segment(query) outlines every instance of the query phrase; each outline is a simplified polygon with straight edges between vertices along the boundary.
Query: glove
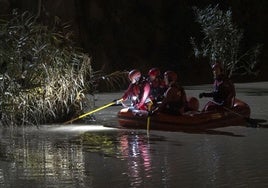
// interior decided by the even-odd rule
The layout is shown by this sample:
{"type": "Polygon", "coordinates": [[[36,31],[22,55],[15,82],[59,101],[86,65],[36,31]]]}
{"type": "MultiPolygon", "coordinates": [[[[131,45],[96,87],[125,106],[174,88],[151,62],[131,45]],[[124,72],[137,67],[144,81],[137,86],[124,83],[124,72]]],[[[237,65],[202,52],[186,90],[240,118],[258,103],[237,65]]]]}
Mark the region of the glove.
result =
{"type": "Polygon", "coordinates": [[[111,102],[113,102],[117,105],[118,105],[122,102],[118,99],[115,99],[111,102]]]}
{"type": "Polygon", "coordinates": [[[154,111],[148,111],[148,116],[152,116],[156,113],[154,111]]]}
{"type": "Polygon", "coordinates": [[[204,97],[204,93],[200,93],[199,96],[199,98],[203,98],[204,97]]]}

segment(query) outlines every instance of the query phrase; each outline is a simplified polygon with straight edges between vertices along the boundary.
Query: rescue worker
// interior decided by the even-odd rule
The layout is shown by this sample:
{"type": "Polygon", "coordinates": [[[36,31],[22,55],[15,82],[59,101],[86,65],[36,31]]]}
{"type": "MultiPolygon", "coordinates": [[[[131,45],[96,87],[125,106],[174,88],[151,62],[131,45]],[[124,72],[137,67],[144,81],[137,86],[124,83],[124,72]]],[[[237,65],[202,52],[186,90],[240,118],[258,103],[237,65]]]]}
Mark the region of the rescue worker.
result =
{"type": "MultiPolygon", "coordinates": [[[[150,86],[148,82],[143,78],[140,71],[136,69],[134,69],[129,72],[128,77],[131,83],[130,84],[128,88],[124,93],[122,97],[123,101],[130,99],[131,101],[131,106],[138,110],[147,110],[147,106],[146,104],[148,101],[148,99],[150,91],[150,86]]],[[[120,103],[118,99],[116,103],[120,103]]]]}
{"type": "Polygon", "coordinates": [[[166,89],[166,87],[165,83],[163,79],[161,79],[160,74],[160,70],[157,68],[151,68],[148,73],[148,81],[150,85],[150,92],[149,96],[153,103],[153,104],[157,105],[157,102],[161,101],[163,99],[163,95],[166,89]]]}
{"type": "Polygon", "coordinates": [[[184,88],[179,85],[177,81],[178,76],[177,75],[175,72],[171,71],[166,71],[164,74],[164,80],[166,85],[168,85],[168,87],[165,93],[164,94],[164,99],[163,99],[161,104],[154,110],[149,112],[149,115],[156,114],[154,113],[160,112],[169,114],[174,115],[180,115],[184,112],[184,108],[187,102],[186,99],[186,94],[184,88]]]}
{"type": "Polygon", "coordinates": [[[229,108],[233,107],[236,94],[235,88],[233,83],[232,82],[224,73],[221,63],[217,62],[213,64],[212,69],[214,77],[214,88],[212,92],[206,93],[201,93],[199,94],[199,98],[206,97],[212,97],[214,101],[209,101],[205,106],[203,110],[204,111],[216,110],[225,107],[229,108]]]}

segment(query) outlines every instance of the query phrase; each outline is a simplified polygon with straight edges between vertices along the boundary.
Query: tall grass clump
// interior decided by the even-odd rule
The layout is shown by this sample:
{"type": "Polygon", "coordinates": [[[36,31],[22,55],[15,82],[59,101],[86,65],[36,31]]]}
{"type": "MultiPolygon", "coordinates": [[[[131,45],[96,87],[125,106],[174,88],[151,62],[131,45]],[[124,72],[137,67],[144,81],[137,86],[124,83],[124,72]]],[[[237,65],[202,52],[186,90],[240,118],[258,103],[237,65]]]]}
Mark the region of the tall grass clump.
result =
{"type": "Polygon", "coordinates": [[[243,31],[236,26],[233,22],[232,17],[232,11],[230,10],[224,11],[219,9],[218,5],[214,6],[210,5],[203,9],[195,7],[193,9],[196,17],[196,21],[201,27],[201,31],[203,35],[202,41],[197,41],[192,36],[191,41],[193,47],[194,53],[196,57],[202,56],[208,58],[212,65],[215,61],[220,61],[223,65],[226,74],[230,77],[236,74],[240,75],[251,74],[255,75],[259,72],[255,69],[258,61],[258,57],[260,53],[261,47],[262,45],[259,44],[252,48],[244,52],[241,48],[241,43],[244,37],[243,31]]]}
{"type": "Polygon", "coordinates": [[[28,12],[19,13],[14,10],[12,16],[7,20],[1,20],[0,25],[0,117],[1,115],[0,125],[20,125],[27,124],[36,125],[50,123],[63,122],[81,113],[89,104],[85,94],[93,91],[86,91],[91,88],[94,83],[85,78],[89,78],[92,73],[90,58],[80,50],[73,47],[73,43],[71,38],[72,34],[68,26],[57,22],[50,27],[37,23],[35,17],[28,12]]]}

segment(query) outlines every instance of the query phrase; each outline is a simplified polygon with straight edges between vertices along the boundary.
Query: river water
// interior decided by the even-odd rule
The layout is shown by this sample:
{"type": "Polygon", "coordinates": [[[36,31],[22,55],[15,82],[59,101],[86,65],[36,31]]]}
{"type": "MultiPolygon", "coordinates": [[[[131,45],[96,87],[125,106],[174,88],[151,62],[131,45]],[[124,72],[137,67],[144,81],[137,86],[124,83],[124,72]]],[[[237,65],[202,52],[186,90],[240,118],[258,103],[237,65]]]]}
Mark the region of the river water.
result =
{"type": "MultiPolygon", "coordinates": [[[[268,128],[257,128],[232,126],[194,134],[190,133],[176,132],[150,131],[149,135],[143,130],[129,130],[113,128],[117,126],[116,114],[121,107],[114,106],[98,112],[92,120],[88,120],[88,124],[54,125],[44,125],[37,127],[14,127],[0,129],[0,187],[114,187],[118,188],[133,187],[199,187],[268,187],[268,128]]],[[[251,107],[253,119],[268,120],[268,82],[236,85],[238,98],[245,100],[251,107]]],[[[96,106],[100,106],[120,97],[122,93],[96,94],[96,106]]],[[[210,89],[210,85],[184,87],[188,95],[197,96],[199,92],[210,89]]],[[[202,98],[200,102],[202,107],[207,100],[202,98]]]]}

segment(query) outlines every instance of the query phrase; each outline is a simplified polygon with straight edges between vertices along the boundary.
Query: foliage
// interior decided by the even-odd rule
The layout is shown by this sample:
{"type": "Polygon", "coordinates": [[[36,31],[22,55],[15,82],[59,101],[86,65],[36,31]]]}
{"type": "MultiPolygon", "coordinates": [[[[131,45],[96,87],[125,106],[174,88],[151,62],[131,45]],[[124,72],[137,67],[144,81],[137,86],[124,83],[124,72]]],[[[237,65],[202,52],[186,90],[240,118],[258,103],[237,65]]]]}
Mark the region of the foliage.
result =
{"type": "Polygon", "coordinates": [[[193,8],[194,12],[196,16],[196,22],[200,24],[202,32],[204,36],[200,46],[197,45],[194,38],[191,38],[191,42],[193,46],[195,56],[197,57],[201,55],[209,58],[211,64],[216,61],[220,61],[223,65],[226,74],[230,77],[234,74],[256,74],[258,73],[255,69],[257,62],[258,55],[260,54],[261,45],[258,45],[255,47],[242,54],[241,53],[240,44],[243,38],[243,31],[233,24],[232,17],[232,10],[223,11],[219,9],[218,5],[214,6],[209,5],[206,9],[200,9],[196,7],[193,8]]]}
{"type": "Polygon", "coordinates": [[[9,21],[1,20],[0,27],[0,65],[1,69],[0,76],[0,103],[1,124],[6,125],[14,124],[18,125],[23,124],[39,124],[63,121],[71,117],[80,113],[86,106],[88,101],[85,96],[87,85],[91,82],[86,82],[85,78],[92,73],[90,58],[80,50],[73,47],[73,43],[71,39],[72,32],[68,30],[68,25],[55,22],[52,28],[37,23],[35,17],[28,12],[20,14],[15,10],[9,21]]]}
{"type": "Polygon", "coordinates": [[[87,132],[81,135],[79,140],[81,140],[84,147],[84,150],[88,152],[100,152],[106,155],[115,155],[116,151],[115,145],[112,139],[112,138],[107,135],[101,135],[103,134],[97,135],[99,134],[93,134],[89,132],[87,132]]]}
{"type": "Polygon", "coordinates": [[[104,74],[103,71],[100,70],[93,73],[94,79],[96,81],[94,84],[90,84],[92,92],[93,91],[99,90],[102,91],[113,91],[127,87],[129,83],[128,76],[128,71],[116,71],[109,74],[104,74]]]}

